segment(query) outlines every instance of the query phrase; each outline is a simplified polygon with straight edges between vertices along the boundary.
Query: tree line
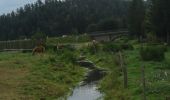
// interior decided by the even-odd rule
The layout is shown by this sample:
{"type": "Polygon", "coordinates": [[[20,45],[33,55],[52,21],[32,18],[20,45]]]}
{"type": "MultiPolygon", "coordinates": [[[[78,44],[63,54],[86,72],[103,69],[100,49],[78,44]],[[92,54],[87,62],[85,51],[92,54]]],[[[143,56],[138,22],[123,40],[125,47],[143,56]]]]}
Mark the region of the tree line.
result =
{"type": "Polygon", "coordinates": [[[127,28],[128,26],[128,11],[129,3],[131,3],[127,0],[45,0],[43,3],[41,0],[37,0],[37,2],[32,4],[28,4],[23,7],[18,8],[16,11],[12,11],[11,13],[1,15],[0,18],[0,40],[11,40],[16,39],[31,38],[31,37],[35,32],[40,31],[44,33],[48,36],[50,37],[55,36],[59,36],[65,34],[79,34],[87,32],[99,31],[112,30],[123,28],[127,28]]]}
{"type": "Polygon", "coordinates": [[[159,38],[159,40],[170,43],[169,39],[170,35],[170,0],[146,0],[148,1],[140,0],[132,0],[132,1],[129,8],[129,16],[128,14],[129,23],[128,21],[129,28],[131,35],[139,37],[147,37],[148,35],[153,38],[154,37],[159,38]]]}
{"type": "Polygon", "coordinates": [[[0,40],[11,40],[16,39],[31,38],[32,35],[38,31],[40,31],[50,37],[55,36],[60,36],[66,34],[66,35],[75,34],[80,34],[88,32],[99,31],[103,31],[114,30],[124,28],[128,28],[130,32],[129,33],[133,36],[140,38],[141,37],[146,37],[147,35],[154,36],[158,37],[165,41],[169,42],[170,32],[170,0],[45,0],[43,3],[41,0],[37,0],[37,2],[32,4],[28,4],[23,7],[18,8],[17,10],[10,13],[1,15],[0,18],[0,40]]]}

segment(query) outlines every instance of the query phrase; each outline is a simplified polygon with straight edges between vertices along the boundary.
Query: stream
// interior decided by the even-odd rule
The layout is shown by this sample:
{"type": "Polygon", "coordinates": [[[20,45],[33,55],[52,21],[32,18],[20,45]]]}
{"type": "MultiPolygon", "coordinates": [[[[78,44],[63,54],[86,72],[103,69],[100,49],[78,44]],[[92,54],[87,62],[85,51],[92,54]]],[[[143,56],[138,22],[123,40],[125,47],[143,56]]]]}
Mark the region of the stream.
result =
{"type": "Polygon", "coordinates": [[[85,79],[76,87],[74,89],[72,93],[67,99],[68,100],[103,100],[102,98],[103,96],[98,89],[97,85],[100,79],[101,80],[106,74],[107,73],[103,71],[93,67],[89,68],[90,67],[85,67],[88,68],[89,71],[85,77],[85,79]]]}

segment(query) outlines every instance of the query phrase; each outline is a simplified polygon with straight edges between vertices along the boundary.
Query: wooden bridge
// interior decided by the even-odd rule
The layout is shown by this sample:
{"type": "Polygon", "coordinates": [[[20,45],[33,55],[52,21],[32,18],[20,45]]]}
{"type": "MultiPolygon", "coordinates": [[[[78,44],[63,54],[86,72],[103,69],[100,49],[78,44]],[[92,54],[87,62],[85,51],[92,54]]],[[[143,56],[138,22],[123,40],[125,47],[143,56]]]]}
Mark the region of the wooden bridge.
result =
{"type": "Polygon", "coordinates": [[[94,32],[88,33],[91,38],[91,39],[99,41],[112,41],[121,36],[128,35],[129,31],[125,30],[121,30],[117,31],[104,31],[94,32]]]}

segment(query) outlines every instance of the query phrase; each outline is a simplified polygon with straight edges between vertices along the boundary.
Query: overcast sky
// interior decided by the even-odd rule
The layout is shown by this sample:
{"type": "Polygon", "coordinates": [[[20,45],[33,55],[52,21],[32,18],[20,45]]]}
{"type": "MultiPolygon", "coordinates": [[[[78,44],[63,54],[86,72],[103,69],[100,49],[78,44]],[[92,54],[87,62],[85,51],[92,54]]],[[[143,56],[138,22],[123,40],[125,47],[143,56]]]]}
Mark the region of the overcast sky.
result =
{"type": "Polygon", "coordinates": [[[2,15],[4,13],[8,13],[14,10],[15,10],[20,7],[26,5],[24,4],[33,3],[38,0],[0,0],[0,15],[2,15]]]}

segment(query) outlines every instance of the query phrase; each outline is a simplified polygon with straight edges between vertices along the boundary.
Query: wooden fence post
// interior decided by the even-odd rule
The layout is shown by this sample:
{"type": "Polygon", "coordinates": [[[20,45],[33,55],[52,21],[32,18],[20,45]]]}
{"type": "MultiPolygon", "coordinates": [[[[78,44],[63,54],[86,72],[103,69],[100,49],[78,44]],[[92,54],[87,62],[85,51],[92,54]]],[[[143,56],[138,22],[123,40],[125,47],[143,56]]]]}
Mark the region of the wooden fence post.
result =
{"type": "Polygon", "coordinates": [[[142,74],[142,79],[143,91],[143,98],[142,96],[143,100],[146,100],[146,86],[145,73],[145,66],[143,65],[141,70],[142,74]]]}
{"type": "Polygon", "coordinates": [[[128,81],[127,68],[124,64],[122,53],[119,51],[120,65],[123,73],[124,81],[124,88],[127,88],[128,86],[128,81]]]}

